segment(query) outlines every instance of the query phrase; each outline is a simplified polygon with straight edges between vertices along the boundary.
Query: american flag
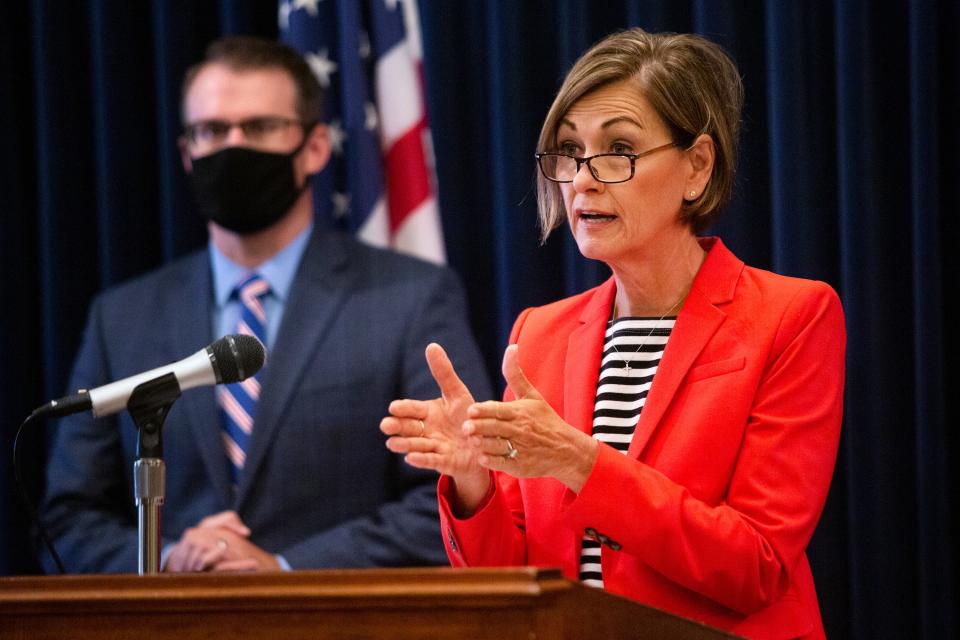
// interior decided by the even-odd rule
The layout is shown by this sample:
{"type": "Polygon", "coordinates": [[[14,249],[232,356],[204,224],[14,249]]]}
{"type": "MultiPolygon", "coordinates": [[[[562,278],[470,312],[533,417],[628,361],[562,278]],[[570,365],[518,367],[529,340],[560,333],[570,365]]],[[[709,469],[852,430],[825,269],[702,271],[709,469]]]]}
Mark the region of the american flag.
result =
{"type": "Polygon", "coordinates": [[[387,246],[440,264],[446,260],[436,196],[431,138],[424,103],[422,55],[416,0],[279,0],[279,23],[282,40],[302,53],[326,91],[325,116],[334,150],[330,165],[314,179],[316,215],[332,224],[356,233],[361,239],[377,246],[387,246]]]}

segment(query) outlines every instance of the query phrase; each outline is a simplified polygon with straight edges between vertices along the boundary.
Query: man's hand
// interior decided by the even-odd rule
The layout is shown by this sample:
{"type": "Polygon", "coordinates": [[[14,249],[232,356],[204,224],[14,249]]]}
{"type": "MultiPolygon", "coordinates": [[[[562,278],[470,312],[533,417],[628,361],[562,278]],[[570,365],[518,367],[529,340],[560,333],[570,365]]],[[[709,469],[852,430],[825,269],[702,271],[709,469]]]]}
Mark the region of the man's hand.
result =
{"type": "Polygon", "coordinates": [[[274,555],[258,547],[246,538],[238,536],[229,531],[220,530],[223,549],[224,553],[220,559],[212,566],[211,570],[216,571],[280,571],[281,567],[274,555]]]}
{"type": "Polygon", "coordinates": [[[277,570],[281,569],[275,557],[249,541],[250,530],[234,511],[225,511],[204,518],[196,526],[186,530],[167,558],[163,571],[172,572],[277,570]]]}

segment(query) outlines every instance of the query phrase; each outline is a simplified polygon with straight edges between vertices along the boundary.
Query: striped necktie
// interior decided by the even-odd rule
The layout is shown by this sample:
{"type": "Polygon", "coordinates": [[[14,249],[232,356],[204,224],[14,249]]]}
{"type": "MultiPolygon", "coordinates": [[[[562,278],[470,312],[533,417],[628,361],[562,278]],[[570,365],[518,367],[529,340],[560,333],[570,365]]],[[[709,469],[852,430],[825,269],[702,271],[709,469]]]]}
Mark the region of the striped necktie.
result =
{"type": "MultiPolygon", "coordinates": [[[[241,382],[218,386],[218,399],[221,410],[223,430],[222,434],[233,484],[237,484],[245,464],[254,422],[256,405],[260,394],[259,373],[241,382]]],[[[269,284],[257,274],[253,274],[235,288],[241,305],[241,312],[237,330],[239,333],[253,336],[259,339],[261,343],[266,344],[266,319],[262,300],[270,291],[269,284]]]]}

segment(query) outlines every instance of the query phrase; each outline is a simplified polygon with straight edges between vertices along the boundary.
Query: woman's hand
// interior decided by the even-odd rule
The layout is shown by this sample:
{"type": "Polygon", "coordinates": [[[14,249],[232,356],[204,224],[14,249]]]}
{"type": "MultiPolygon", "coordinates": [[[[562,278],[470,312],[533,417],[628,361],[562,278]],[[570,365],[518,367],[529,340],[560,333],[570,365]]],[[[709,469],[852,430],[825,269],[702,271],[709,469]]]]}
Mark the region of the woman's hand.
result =
{"type": "Polygon", "coordinates": [[[467,412],[469,420],[462,427],[473,449],[481,452],[477,462],[489,469],[497,470],[519,477],[555,477],[574,492],[579,492],[589,475],[597,455],[598,443],[591,437],[563,421],[525,376],[519,366],[517,345],[509,345],[505,351],[502,370],[505,378],[516,399],[510,402],[485,402],[471,405],[467,412]]]}
{"type": "Polygon", "coordinates": [[[473,396],[456,373],[445,351],[438,344],[430,343],[425,353],[429,368],[441,391],[441,398],[425,401],[405,399],[393,401],[389,407],[390,415],[381,421],[380,430],[389,437],[386,442],[387,448],[396,453],[405,454],[405,461],[413,467],[432,469],[452,477],[457,493],[454,507],[458,515],[469,515],[486,495],[491,481],[489,472],[478,461],[479,452],[471,447],[463,429],[468,407],[474,404],[473,396]]]}

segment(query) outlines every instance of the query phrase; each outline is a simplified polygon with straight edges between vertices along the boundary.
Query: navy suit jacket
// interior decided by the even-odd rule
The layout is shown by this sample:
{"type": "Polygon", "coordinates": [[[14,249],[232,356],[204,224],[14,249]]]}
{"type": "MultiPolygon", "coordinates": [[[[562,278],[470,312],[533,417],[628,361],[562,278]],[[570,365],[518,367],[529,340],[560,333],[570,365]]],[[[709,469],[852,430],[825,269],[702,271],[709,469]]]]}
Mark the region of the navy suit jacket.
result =
{"type": "MultiPolygon", "coordinates": [[[[174,404],[163,429],[164,455],[167,470],[166,499],[161,518],[163,545],[176,542],[184,530],[208,515],[232,508],[252,530],[251,540],[266,551],[282,554],[294,568],[397,566],[447,563],[439,533],[434,474],[415,470],[387,450],[378,424],[392,399],[404,397],[429,398],[439,395],[425,362],[424,347],[433,340],[447,348],[459,373],[478,399],[490,398],[489,380],[468,327],[461,285],[451,271],[361,244],[348,236],[320,230],[314,232],[298,268],[275,344],[262,374],[262,391],[244,473],[237,489],[232,491],[220,431],[221,422],[212,387],[189,390],[174,404]]],[[[137,570],[137,525],[132,478],[138,432],[128,413],[96,420],[88,412],[62,419],[57,427],[49,462],[44,518],[69,572],[128,572],[137,570]]],[[[102,294],[94,301],[70,385],[71,390],[90,388],[181,359],[210,344],[213,297],[208,252],[202,251],[102,294]]]]}

